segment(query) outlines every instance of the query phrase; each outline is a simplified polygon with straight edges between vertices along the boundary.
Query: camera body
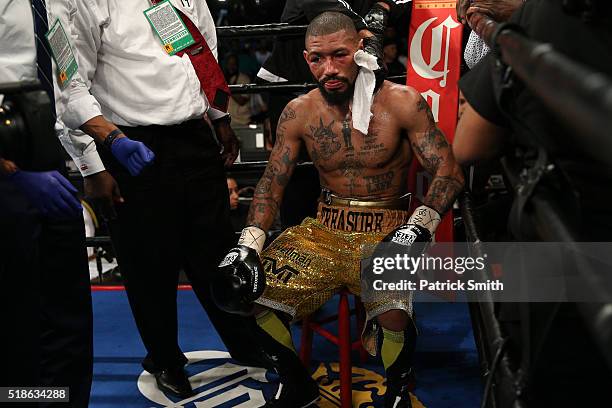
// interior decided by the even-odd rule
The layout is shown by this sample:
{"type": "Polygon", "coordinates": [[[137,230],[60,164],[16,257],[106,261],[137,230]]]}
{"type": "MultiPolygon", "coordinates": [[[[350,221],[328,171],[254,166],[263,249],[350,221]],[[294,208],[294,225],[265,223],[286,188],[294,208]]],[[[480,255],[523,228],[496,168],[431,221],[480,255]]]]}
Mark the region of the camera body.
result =
{"type": "Polygon", "coordinates": [[[48,95],[41,87],[39,83],[37,81],[12,84],[0,85],[0,95],[3,95],[0,104],[0,157],[13,161],[22,169],[32,171],[45,171],[64,167],[64,158],[61,145],[54,131],[55,119],[54,107],[50,100],[48,95]]]}

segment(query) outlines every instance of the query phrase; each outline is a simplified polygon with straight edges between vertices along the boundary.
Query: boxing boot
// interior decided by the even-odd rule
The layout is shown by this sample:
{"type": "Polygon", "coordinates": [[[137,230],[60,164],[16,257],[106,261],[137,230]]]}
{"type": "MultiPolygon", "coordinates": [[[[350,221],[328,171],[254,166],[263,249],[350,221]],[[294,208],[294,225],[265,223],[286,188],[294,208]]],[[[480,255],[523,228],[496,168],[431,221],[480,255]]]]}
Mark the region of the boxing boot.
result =
{"type": "Polygon", "coordinates": [[[395,388],[391,386],[388,386],[385,395],[384,404],[384,408],[412,408],[412,405],[407,385],[403,385],[405,386],[395,388]]]}
{"type": "Polygon", "coordinates": [[[266,356],[280,377],[280,384],[276,395],[266,403],[265,407],[284,408],[295,408],[311,406],[319,399],[319,391],[318,384],[314,381],[296,353],[291,337],[288,321],[274,311],[268,310],[255,316],[259,330],[254,333],[254,338],[262,347],[266,356]]]}
{"type": "Polygon", "coordinates": [[[266,403],[263,407],[268,408],[297,408],[314,407],[319,399],[319,388],[317,382],[309,376],[305,376],[300,379],[294,378],[281,378],[281,383],[274,398],[266,403]]]}
{"type": "Polygon", "coordinates": [[[417,332],[414,322],[410,321],[405,329],[401,331],[394,331],[383,328],[378,331],[378,351],[383,361],[386,373],[387,381],[387,389],[385,395],[384,408],[412,408],[410,397],[409,390],[414,388],[413,360],[416,343],[417,332]]]}

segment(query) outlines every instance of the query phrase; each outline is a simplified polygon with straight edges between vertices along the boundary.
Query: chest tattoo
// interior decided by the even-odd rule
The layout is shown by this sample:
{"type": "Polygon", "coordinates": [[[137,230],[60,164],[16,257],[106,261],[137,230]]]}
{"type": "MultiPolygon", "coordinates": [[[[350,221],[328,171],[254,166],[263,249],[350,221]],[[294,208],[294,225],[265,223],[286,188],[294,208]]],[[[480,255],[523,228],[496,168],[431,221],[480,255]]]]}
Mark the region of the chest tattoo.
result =
{"type": "Polygon", "coordinates": [[[331,156],[340,150],[341,146],[340,142],[338,140],[338,135],[333,130],[333,125],[335,121],[333,119],[327,126],[323,122],[321,117],[319,126],[310,126],[311,136],[318,146],[317,152],[319,157],[324,160],[331,158],[331,156]]]}
{"type": "Polygon", "coordinates": [[[347,150],[354,150],[354,147],[352,143],[351,132],[352,134],[349,122],[349,118],[347,118],[343,121],[342,126],[342,132],[344,140],[345,148],[347,150]]]}

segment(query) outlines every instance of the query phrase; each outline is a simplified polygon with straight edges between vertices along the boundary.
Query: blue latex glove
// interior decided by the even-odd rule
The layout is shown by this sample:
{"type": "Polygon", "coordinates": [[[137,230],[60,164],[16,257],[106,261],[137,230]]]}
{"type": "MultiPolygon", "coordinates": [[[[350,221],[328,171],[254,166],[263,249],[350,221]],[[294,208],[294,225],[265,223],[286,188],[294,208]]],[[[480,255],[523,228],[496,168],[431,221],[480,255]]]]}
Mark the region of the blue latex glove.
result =
{"type": "Polygon", "coordinates": [[[9,176],[9,180],[27,197],[31,204],[35,206],[44,215],[52,218],[61,219],[78,218],[82,213],[82,207],[79,201],[75,196],[77,191],[71,183],[67,180],[57,171],[38,172],[22,171],[20,170],[9,176]]]}
{"type": "Polygon", "coordinates": [[[143,168],[153,162],[155,156],[153,152],[149,149],[141,142],[132,140],[127,137],[122,137],[114,140],[111,146],[111,152],[120,163],[125,167],[126,167],[132,176],[137,176],[142,172],[143,168]]]}

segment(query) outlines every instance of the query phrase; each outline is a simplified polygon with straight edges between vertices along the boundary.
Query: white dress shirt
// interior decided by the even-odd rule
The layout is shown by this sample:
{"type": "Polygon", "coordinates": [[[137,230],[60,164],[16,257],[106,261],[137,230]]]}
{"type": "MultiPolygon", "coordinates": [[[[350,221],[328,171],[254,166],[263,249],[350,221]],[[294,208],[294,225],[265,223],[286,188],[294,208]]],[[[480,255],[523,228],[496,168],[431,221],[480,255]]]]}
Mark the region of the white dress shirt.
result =
{"type": "Polygon", "coordinates": [[[37,80],[36,59],[36,53],[34,31],[34,25],[30,3],[28,1],[16,0],[0,0],[0,84],[37,80]]]}
{"type": "Polygon", "coordinates": [[[89,85],[80,74],[82,62],[73,42],[75,34],[74,22],[77,9],[73,0],[68,1],[46,0],[47,18],[50,28],[58,18],[66,33],[79,68],[79,72],[75,73],[70,82],[61,87],[58,83],[56,62],[53,60],[53,71],[54,91],[56,103],[57,122],[55,127],[56,133],[64,149],[68,152],[83,176],[97,173],[104,170],[104,166],[97,152],[94,140],[83,132],[78,130],[79,126],[93,117],[102,115],[100,106],[96,99],[89,93],[89,85]],[[80,106],[79,116],[71,118],[70,125],[65,125],[64,120],[67,110],[74,105],[80,106]]]}
{"type": "MultiPolygon", "coordinates": [[[[208,114],[213,120],[225,114],[210,107],[188,56],[170,56],[166,54],[159,39],[143,14],[152,4],[147,0],[47,0],[50,26],[58,17],[67,19],[65,27],[72,37],[80,74],[84,81],[77,77],[56,96],[58,108],[58,118],[68,129],[76,129],[90,119],[101,114],[108,120],[118,125],[133,126],[176,124],[208,114]]],[[[75,133],[63,128],[60,132],[60,140],[75,161],[83,176],[102,171],[103,167],[91,138],[83,133],[75,133]]],[[[205,1],[181,0],[170,0],[173,5],[191,19],[202,33],[213,53],[217,57],[217,45],[215,25],[205,1]]]]}

